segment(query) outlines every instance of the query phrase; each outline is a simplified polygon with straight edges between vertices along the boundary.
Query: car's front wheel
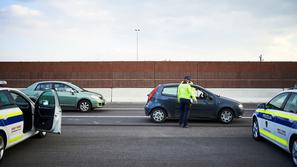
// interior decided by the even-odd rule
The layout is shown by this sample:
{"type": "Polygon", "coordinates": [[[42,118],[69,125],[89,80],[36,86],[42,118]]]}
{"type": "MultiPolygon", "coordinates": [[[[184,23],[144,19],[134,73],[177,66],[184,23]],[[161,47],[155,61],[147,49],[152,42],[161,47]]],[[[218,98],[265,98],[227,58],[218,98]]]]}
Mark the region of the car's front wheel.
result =
{"type": "Polygon", "coordinates": [[[229,109],[222,109],[224,110],[220,111],[218,118],[222,123],[227,124],[231,123],[234,117],[233,111],[229,109]]]}
{"type": "Polygon", "coordinates": [[[166,111],[164,109],[158,108],[156,109],[155,109],[151,112],[150,116],[152,121],[158,123],[164,122],[166,118],[166,111]]]}
{"type": "Polygon", "coordinates": [[[292,148],[291,149],[291,153],[292,161],[295,167],[296,165],[297,167],[297,140],[296,138],[293,142],[292,148]]]}
{"type": "Polygon", "coordinates": [[[1,161],[4,155],[5,149],[5,142],[4,138],[0,132],[0,161],[1,161]]]}
{"type": "Polygon", "coordinates": [[[78,105],[80,111],[85,112],[87,112],[91,110],[91,105],[90,101],[86,100],[81,100],[78,105]]]}
{"type": "Polygon", "coordinates": [[[260,135],[258,122],[256,118],[253,119],[252,130],[252,135],[255,140],[259,141],[261,139],[260,135]]]}

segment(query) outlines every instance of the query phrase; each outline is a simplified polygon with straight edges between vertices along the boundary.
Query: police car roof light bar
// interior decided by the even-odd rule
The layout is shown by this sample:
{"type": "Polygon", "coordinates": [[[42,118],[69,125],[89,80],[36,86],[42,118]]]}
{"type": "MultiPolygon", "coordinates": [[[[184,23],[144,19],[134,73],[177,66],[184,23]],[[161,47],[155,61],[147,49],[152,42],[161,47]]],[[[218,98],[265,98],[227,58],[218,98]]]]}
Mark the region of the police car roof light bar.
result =
{"type": "Polygon", "coordinates": [[[0,80],[0,85],[7,85],[7,82],[2,80],[0,80]]]}

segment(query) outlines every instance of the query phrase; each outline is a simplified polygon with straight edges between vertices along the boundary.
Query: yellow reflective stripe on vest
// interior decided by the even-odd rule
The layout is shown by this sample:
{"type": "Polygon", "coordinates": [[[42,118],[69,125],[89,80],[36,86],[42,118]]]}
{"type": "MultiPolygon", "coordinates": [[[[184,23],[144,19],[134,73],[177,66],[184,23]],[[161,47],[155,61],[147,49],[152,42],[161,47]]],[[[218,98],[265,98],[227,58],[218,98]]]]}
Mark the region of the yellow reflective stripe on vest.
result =
{"type": "Polygon", "coordinates": [[[273,140],[287,147],[288,147],[288,142],[284,139],[277,136],[263,129],[258,130],[260,131],[260,133],[273,140]]]}
{"type": "Polygon", "coordinates": [[[19,136],[18,136],[8,140],[8,143],[12,143],[17,141],[23,138],[25,136],[21,135],[19,136]]]}
{"type": "Polygon", "coordinates": [[[296,115],[292,115],[282,112],[272,111],[261,109],[257,109],[256,112],[267,114],[280,117],[290,119],[296,121],[297,121],[297,115],[295,116],[296,115]]]}
{"type": "Polygon", "coordinates": [[[16,111],[18,112],[14,112],[0,115],[0,119],[8,118],[17,116],[22,115],[23,115],[22,111],[16,111]]]}

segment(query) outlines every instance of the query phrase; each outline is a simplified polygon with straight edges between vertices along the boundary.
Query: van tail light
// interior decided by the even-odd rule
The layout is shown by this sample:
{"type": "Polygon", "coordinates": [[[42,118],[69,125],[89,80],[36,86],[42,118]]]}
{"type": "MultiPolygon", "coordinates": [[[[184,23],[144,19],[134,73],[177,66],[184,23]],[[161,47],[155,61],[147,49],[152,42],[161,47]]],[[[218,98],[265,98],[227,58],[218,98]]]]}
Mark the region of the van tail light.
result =
{"type": "Polygon", "coordinates": [[[148,96],[148,101],[150,101],[154,96],[158,89],[158,86],[156,86],[148,96]]]}

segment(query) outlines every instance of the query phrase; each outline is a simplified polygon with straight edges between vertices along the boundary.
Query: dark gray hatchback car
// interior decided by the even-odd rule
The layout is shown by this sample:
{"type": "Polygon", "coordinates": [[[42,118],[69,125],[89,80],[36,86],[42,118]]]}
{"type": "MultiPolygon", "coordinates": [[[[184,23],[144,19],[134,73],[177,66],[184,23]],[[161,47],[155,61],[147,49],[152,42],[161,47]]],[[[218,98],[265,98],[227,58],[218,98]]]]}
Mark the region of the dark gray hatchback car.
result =
{"type": "MultiPolygon", "coordinates": [[[[222,97],[213,93],[198,85],[192,85],[192,87],[196,89],[197,95],[197,102],[191,105],[190,119],[202,118],[211,119],[216,119],[222,122],[227,124],[231,122],[235,118],[239,118],[244,112],[242,104],[234,100],[228,98],[222,97]]],[[[148,95],[148,99],[145,108],[145,114],[151,117],[151,120],[158,123],[163,122],[168,118],[179,118],[179,105],[177,99],[177,89],[180,84],[174,83],[169,84],[161,84],[154,88],[152,92],[148,95]]]]}

